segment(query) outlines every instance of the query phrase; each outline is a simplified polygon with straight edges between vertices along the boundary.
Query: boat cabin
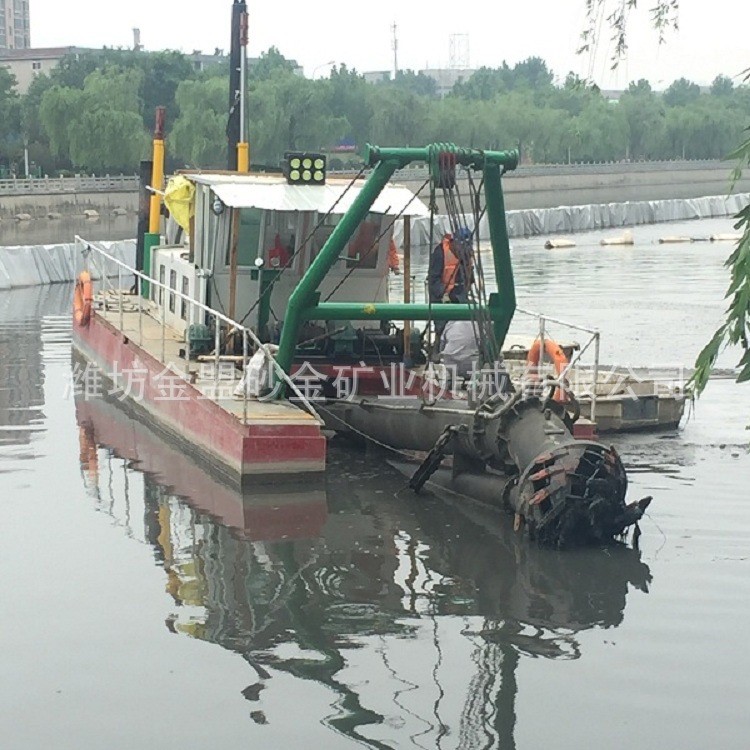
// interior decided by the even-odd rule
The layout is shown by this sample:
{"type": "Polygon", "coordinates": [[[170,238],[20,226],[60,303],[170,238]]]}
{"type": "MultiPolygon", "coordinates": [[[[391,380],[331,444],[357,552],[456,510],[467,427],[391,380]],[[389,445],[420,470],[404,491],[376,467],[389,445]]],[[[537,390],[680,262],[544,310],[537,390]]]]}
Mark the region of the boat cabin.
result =
{"type": "MultiPolygon", "coordinates": [[[[366,182],[332,178],[319,185],[290,185],[283,175],[196,172],[183,174],[194,188],[189,232],[183,234],[184,239],[153,248],[150,274],[161,282],[256,330],[266,341],[276,341],[290,295],[366,182]]],[[[429,208],[404,186],[388,185],[376,200],[365,220],[359,224],[340,258],[321,284],[321,299],[352,302],[387,302],[389,251],[395,220],[403,216],[429,216],[429,208]]],[[[181,333],[189,325],[203,322],[200,310],[188,311],[184,302],[172,294],[166,305],[157,293],[155,301],[165,308],[166,322],[181,333]]]]}

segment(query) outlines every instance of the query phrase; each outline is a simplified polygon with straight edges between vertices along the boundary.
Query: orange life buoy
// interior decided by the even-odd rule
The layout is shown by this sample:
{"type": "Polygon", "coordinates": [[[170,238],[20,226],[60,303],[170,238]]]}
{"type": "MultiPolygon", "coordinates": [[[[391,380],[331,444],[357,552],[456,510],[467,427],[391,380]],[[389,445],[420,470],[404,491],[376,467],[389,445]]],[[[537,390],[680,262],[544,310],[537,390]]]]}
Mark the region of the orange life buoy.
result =
{"type": "MultiPolygon", "coordinates": [[[[554,365],[556,373],[560,375],[570,363],[561,346],[551,339],[545,339],[545,351],[552,361],[554,365]]],[[[537,368],[540,362],[541,348],[541,344],[540,339],[536,339],[530,348],[527,357],[527,364],[529,368],[537,368]]],[[[557,388],[553,399],[559,402],[564,402],[568,401],[565,391],[561,388],[557,388]]]]}
{"type": "Polygon", "coordinates": [[[82,271],[77,280],[75,285],[73,306],[74,318],[75,323],[81,326],[87,326],[90,321],[93,297],[93,287],[90,274],[86,271],[82,271]]]}

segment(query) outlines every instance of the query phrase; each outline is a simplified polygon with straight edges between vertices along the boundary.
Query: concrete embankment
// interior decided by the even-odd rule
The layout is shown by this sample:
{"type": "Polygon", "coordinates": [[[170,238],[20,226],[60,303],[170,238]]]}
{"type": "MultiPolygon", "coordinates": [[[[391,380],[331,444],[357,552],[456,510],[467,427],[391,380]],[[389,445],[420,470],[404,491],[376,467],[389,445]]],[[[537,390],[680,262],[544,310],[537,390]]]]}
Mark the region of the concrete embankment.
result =
{"type": "MultiPolygon", "coordinates": [[[[628,201],[660,201],[672,199],[690,199],[706,196],[723,196],[729,193],[731,162],[715,160],[680,161],[555,165],[523,165],[503,176],[506,210],[549,208],[564,204],[569,206],[588,205],[596,203],[622,203],[628,201]]],[[[428,172],[420,167],[405,168],[396,174],[395,180],[415,190],[421,189],[428,172]]],[[[464,173],[458,172],[457,183],[465,205],[468,205],[469,185],[464,173]]],[[[737,192],[750,192],[750,173],[746,173],[736,185],[737,192]]],[[[438,213],[444,213],[442,196],[439,190],[437,195],[438,213]]]]}
{"type": "MultiPolygon", "coordinates": [[[[728,196],[709,196],[700,198],[583,205],[579,206],[559,206],[555,208],[517,210],[507,211],[507,224],[510,237],[523,237],[577,232],[683,220],[719,217],[733,215],[750,203],[750,192],[728,196]]],[[[412,219],[412,244],[425,244],[430,242],[430,218],[412,219]]],[[[448,216],[437,216],[433,239],[450,230],[448,216]]],[[[479,235],[481,240],[489,240],[489,228],[486,215],[480,220],[479,235]]],[[[398,221],[395,228],[395,238],[400,247],[403,236],[403,221],[398,221]]],[[[473,217],[469,216],[467,224],[474,229],[473,217]]]]}
{"type": "MultiPolygon", "coordinates": [[[[73,281],[84,268],[84,260],[79,248],[73,242],[60,244],[7,247],[0,248],[0,290],[39,285],[73,281]]],[[[123,240],[119,241],[101,243],[112,256],[133,267],[135,259],[135,240],[123,240]]],[[[101,268],[89,267],[93,278],[98,279],[101,275],[116,276],[118,272],[117,265],[108,261],[101,268]]]]}
{"type": "Polygon", "coordinates": [[[88,211],[94,211],[103,216],[121,212],[136,213],[138,208],[138,193],[134,191],[106,192],[91,191],[78,193],[53,194],[5,195],[0,196],[0,218],[4,221],[12,220],[20,215],[26,215],[31,219],[49,219],[51,214],[57,214],[58,217],[83,215],[88,211]]]}
{"type": "MultiPolygon", "coordinates": [[[[750,192],[728,196],[711,196],[700,198],[601,204],[507,211],[508,234],[512,237],[552,235],[682,220],[719,217],[735,214],[750,202],[750,192]]],[[[74,280],[83,267],[83,259],[73,243],[21,246],[0,248],[0,289],[4,289],[74,280]]],[[[116,257],[133,266],[135,254],[135,242],[130,240],[107,243],[116,257]]],[[[412,243],[427,244],[430,240],[430,218],[412,219],[412,243]]],[[[449,229],[448,216],[436,216],[433,240],[449,229]]],[[[482,240],[490,239],[486,215],[480,223],[479,235],[482,240]]],[[[401,246],[403,237],[403,221],[397,221],[394,234],[397,244],[401,246]]],[[[107,275],[116,275],[117,267],[106,270],[107,275]]],[[[473,217],[468,217],[469,226],[473,229],[473,217]]]]}

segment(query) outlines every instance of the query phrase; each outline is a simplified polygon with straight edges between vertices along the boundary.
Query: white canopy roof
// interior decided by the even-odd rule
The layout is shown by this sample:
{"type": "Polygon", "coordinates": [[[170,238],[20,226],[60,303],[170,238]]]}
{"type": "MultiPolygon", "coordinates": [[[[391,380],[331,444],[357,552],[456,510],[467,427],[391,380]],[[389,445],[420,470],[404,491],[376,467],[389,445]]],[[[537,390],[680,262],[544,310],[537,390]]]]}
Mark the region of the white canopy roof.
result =
{"type": "MultiPolygon", "coordinates": [[[[198,184],[208,185],[226,206],[237,208],[253,208],[282,211],[315,211],[327,214],[335,204],[332,213],[341,214],[346,212],[365,184],[365,180],[358,180],[347,190],[352,181],[339,178],[328,178],[325,185],[290,185],[283,176],[273,175],[186,173],[185,177],[198,184]]],[[[387,185],[371,207],[371,212],[392,215],[429,216],[429,208],[407,188],[399,185],[387,185]]]]}

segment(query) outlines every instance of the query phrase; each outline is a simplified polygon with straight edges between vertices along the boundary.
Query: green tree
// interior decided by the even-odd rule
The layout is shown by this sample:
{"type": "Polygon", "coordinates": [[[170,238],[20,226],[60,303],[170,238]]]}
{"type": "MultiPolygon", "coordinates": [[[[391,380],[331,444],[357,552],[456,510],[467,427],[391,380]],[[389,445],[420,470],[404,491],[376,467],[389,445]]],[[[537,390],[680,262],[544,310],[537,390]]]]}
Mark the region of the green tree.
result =
{"type": "Polygon", "coordinates": [[[398,71],[396,78],[390,84],[413,94],[426,97],[433,97],[437,95],[437,83],[433,78],[421,72],[416,72],[409,69],[404,71],[398,71]]]}
{"type": "Polygon", "coordinates": [[[403,144],[407,146],[421,143],[425,129],[428,106],[424,99],[408,91],[386,86],[376,86],[373,90],[373,116],[371,124],[371,137],[374,142],[384,144],[403,144]]]}
{"type": "Polygon", "coordinates": [[[145,150],[147,140],[141,116],[142,101],[139,96],[143,75],[139,70],[125,70],[109,67],[101,70],[96,69],[86,77],[82,90],[54,84],[42,94],[39,109],[40,124],[49,142],[52,153],[61,158],[68,158],[74,166],[96,171],[114,170],[119,169],[132,171],[145,150]]]}
{"type": "Polygon", "coordinates": [[[709,92],[714,96],[721,97],[726,97],[731,96],[734,91],[734,83],[730,77],[723,75],[718,75],[713,81],[709,92]]]}
{"type": "Polygon", "coordinates": [[[619,106],[627,123],[628,129],[628,155],[632,160],[658,158],[660,145],[663,143],[665,131],[665,114],[663,105],[651,89],[647,81],[641,80],[636,83],[631,83],[627,91],[620,97],[619,106]]]}
{"type": "Polygon", "coordinates": [[[177,162],[190,167],[219,168],[227,163],[226,112],[229,86],[227,78],[217,76],[199,80],[189,80],[181,82],[177,87],[175,99],[179,114],[171,131],[169,145],[177,162]]]}
{"type": "MultiPolygon", "coordinates": [[[[729,345],[740,348],[741,354],[738,364],[739,372],[736,379],[738,383],[750,381],[750,203],[737,214],[735,228],[741,232],[741,238],[725,263],[730,273],[730,282],[726,295],[729,301],[724,320],[711,339],[698,356],[696,362],[696,370],[691,382],[698,394],[704,391],[719,355],[729,345]]],[[[750,167],[750,137],[747,137],[741,145],[729,156],[738,162],[732,176],[734,185],[741,176],[743,169],[750,167]]]]}
{"type": "Polygon", "coordinates": [[[258,81],[263,81],[271,79],[278,75],[286,73],[295,73],[297,66],[295,62],[287,58],[273,45],[269,50],[263,52],[258,60],[249,68],[249,78],[258,81]]]}
{"type": "Polygon", "coordinates": [[[278,164],[285,151],[303,149],[315,150],[326,148],[339,141],[352,127],[345,118],[331,113],[330,104],[332,93],[332,86],[328,80],[313,81],[291,73],[286,73],[254,84],[249,93],[250,131],[256,138],[256,153],[268,163],[278,164]]]}
{"type": "Polygon", "coordinates": [[[5,68],[0,65],[0,152],[8,162],[9,167],[18,156],[22,148],[21,131],[21,104],[15,88],[17,79],[5,68]]]}
{"type": "Polygon", "coordinates": [[[329,79],[330,101],[331,113],[337,117],[346,119],[349,124],[349,131],[343,136],[352,138],[355,144],[361,146],[368,141],[370,130],[370,124],[373,114],[371,98],[372,87],[354,70],[350,70],[343,64],[332,68],[329,79]]]}
{"type": "Polygon", "coordinates": [[[454,85],[452,93],[456,96],[464,99],[485,101],[494,98],[499,94],[509,90],[508,82],[511,72],[506,63],[503,63],[503,67],[497,68],[480,67],[467,81],[460,81],[454,85]]]}
{"type": "Polygon", "coordinates": [[[170,130],[178,114],[176,99],[177,88],[182,81],[187,81],[195,77],[195,71],[190,60],[181,52],[166,51],[138,55],[138,66],[143,72],[143,76],[140,94],[142,101],[141,107],[144,125],[151,132],[154,125],[156,106],[165,106],[167,130],[170,130]]]}
{"type": "Polygon", "coordinates": [[[529,88],[535,90],[543,90],[551,87],[554,79],[554,75],[542,58],[536,57],[529,57],[515,65],[512,71],[510,88],[516,89],[525,88],[529,88]]]}
{"type": "Polygon", "coordinates": [[[550,89],[546,97],[546,104],[557,109],[561,109],[570,115],[579,115],[592,99],[600,96],[598,89],[572,73],[569,73],[562,87],[550,89]]]}
{"type": "Polygon", "coordinates": [[[627,149],[628,139],[628,125],[623,111],[615,104],[611,104],[600,97],[591,101],[581,113],[574,120],[575,131],[578,135],[578,142],[573,151],[573,160],[578,161],[605,161],[618,160],[624,157],[627,149]]]}
{"type": "Polygon", "coordinates": [[[699,86],[685,78],[681,78],[676,80],[668,87],[663,96],[664,103],[668,106],[688,106],[697,101],[701,94],[699,86]]]}

